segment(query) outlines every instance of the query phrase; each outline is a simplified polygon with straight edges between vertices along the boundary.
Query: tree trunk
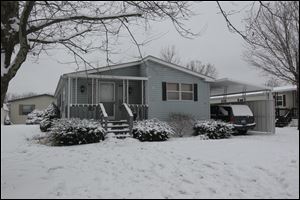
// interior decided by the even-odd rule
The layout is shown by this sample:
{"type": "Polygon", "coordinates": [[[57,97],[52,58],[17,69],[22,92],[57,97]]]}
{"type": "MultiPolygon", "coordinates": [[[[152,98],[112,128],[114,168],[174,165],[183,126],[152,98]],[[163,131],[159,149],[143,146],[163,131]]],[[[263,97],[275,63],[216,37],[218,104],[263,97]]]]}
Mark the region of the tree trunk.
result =
{"type": "Polygon", "coordinates": [[[3,107],[4,99],[7,92],[8,87],[9,83],[13,78],[23,63],[26,59],[29,49],[29,45],[27,39],[27,24],[29,16],[34,5],[34,1],[27,1],[24,6],[21,16],[20,21],[19,18],[19,5],[17,1],[5,1],[1,3],[1,59],[5,60],[0,63],[5,65],[1,67],[1,71],[4,70],[7,72],[3,71],[1,75],[1,108],[3,107]],[[15,46],[19,42],[20,46],[19,50],[15,57],[13,61],[11,61],[11,57],[15,46]],[[19,21],[19,28],[17,29],[12,27],[11,24],[17,25],[19,21]]]}
{"type": "Polygon", "coordinates": [[[10,82],[6,79],[8,78],[1,77],[1,109],[3,106],[4,100],[6,95],[9,83],[10,82]]]}

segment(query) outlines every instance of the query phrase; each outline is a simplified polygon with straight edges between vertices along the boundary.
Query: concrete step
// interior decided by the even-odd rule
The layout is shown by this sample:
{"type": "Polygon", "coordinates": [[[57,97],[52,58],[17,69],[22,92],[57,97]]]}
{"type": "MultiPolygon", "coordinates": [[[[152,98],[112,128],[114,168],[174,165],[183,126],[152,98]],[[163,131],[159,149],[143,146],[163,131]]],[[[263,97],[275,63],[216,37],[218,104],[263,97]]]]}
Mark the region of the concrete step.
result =
{"type": "Polygon", "coordinates": [[[123,139],[131,137],[131,135],[127,133],[128,134],[123,134],[111,136],[114,138],[121,139],[123,139]]]}
{"type": "Polygon", "coordinates": [[[108,123],[114,123],[112,124],[121,123],[127,123],[127,120],[108,120],[108,123]]]}
{"type": "Polygon", "coordinates": [[[130,129],[129,131],[129,128],[118,129],[114,129],[108,128],[107,133],[121,134],[122,133],[129,133],[130,129]]]}
{"type": "Polygon", "coordinates": [[[118,125],[110,123],[107,125],[107,128],[115,129],[124,128],[128,128],[129,126],[130,125],[123,123],[125,124],[116,124],[118,125]]]}

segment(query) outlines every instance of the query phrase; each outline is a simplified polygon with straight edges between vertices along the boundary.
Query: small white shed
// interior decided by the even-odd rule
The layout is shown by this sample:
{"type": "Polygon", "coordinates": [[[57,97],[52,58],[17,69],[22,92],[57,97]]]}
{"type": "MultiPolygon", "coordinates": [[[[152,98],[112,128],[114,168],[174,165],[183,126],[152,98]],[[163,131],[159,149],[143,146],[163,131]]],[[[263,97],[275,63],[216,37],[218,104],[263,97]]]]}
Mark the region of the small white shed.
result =
{"type": "Polygon", "coordinates": [[[249,106],[253,113],[255,118],[256,126],[254,129],[254,131],[266,133],[275,133],[275,105],[274,100],[272,94],[272,88],[244,82],[234,80],[226,78],[227,79],[219,79],[214,82],[210,84],[211,90],[210,104],[245,104],[249,106]]]}

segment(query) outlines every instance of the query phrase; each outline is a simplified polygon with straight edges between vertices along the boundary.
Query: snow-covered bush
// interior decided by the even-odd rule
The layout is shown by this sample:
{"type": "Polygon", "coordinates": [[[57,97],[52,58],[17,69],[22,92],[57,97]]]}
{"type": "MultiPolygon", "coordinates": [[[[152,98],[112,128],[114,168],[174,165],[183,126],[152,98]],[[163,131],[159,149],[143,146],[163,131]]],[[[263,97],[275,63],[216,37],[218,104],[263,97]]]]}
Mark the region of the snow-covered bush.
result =
{"type": "Polygon", "coordinates": [[[58,146],[62,146],[75,145],[93,143],[100,142],[98,141],[104,140],[105,131],[102,127],[100,122],[99,121],[89,120],[83,119],[85,120],[75,119],[54,119],[52,122],[52,126],[47,134],[48,136],[48,141],[49,141],[51,145],[58,146]]]}
{"type": "Polygon", "coordinates": [[[43,119],[40,123],[40,129],[42,132],[46,132],[49,131],[52,125],[52,120],[48,118],[43,119]]]}
{"type": "MultiPolygon", "coordinates": [[[[57,106],[53,103],[52,103],[44,110],[38,110],[36,109],[34,110],[30,113],[27,116],[26,124],[40,124],[44,119],[53,120],[51,119],[56,119],[60,117],[60,112],[57,106]]],[[[42,128],[41,129],[42,131],[42,128]]]]}
{"type": "Polygon", "coordinates": [[[220,121],[210,120],[206,120],[208,121],[197,121],[194,125],[195,135],[205,135],[210,139],[216,139],[229,138],[233,132],[234,126],[231,124],[220,121]]]}
{"type": "Polygon", "coordinates": [[[44,117],[44,111],[38,110],[37,109],[33,110],[31,113],[30,112],[27,116],[26,124],[28,125],[35,124],[40,124],[40,122],[44,119],[43,115],[44,117]]]}
{"type": "Polygon", "coordinates": [[[180,137],[181,137],[185,134],[192,131],[193,125],[195,121],[191,115],[180,113],[171,113],[169,116],[169,125],[174,129],[175,135],[175,136],[180,137]]]}
{"type": "Polygon", "coordinates": [[[148,120],[138,121],[134,122],[133,130],[132,131],[133,137],[140,140],[141,141],[164,141],[168,139],[170,135],[172,135],[174,134],[174,130],[165,122],[160,121],[157,119],[150,119],[152,120],[148,120]]]}
{"type": "Polygon", "coordinates": [[[58,107],[53,103],[51,103],[44,111],[44,118],[53,119],[61,118],[60,117],[60,111],[58,107]]]}

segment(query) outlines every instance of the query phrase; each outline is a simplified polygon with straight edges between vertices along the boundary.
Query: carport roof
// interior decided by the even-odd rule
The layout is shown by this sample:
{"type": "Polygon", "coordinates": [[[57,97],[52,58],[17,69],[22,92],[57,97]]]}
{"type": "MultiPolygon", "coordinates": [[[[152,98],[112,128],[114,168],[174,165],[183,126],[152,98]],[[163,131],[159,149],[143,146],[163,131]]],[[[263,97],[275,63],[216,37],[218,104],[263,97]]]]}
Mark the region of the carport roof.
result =
{"type": "Polygon", "coordinates": [[[211,90],[211,97],[213,96],[217,96],[233,94],[247,93],[254,92],[266,91],[270,91],[273,89],[272,88],[265,86],[258,85],[241,81],[234,80],[232,79],[224,78],[222,79],[218,79],[210,84],[211,90]]]}

